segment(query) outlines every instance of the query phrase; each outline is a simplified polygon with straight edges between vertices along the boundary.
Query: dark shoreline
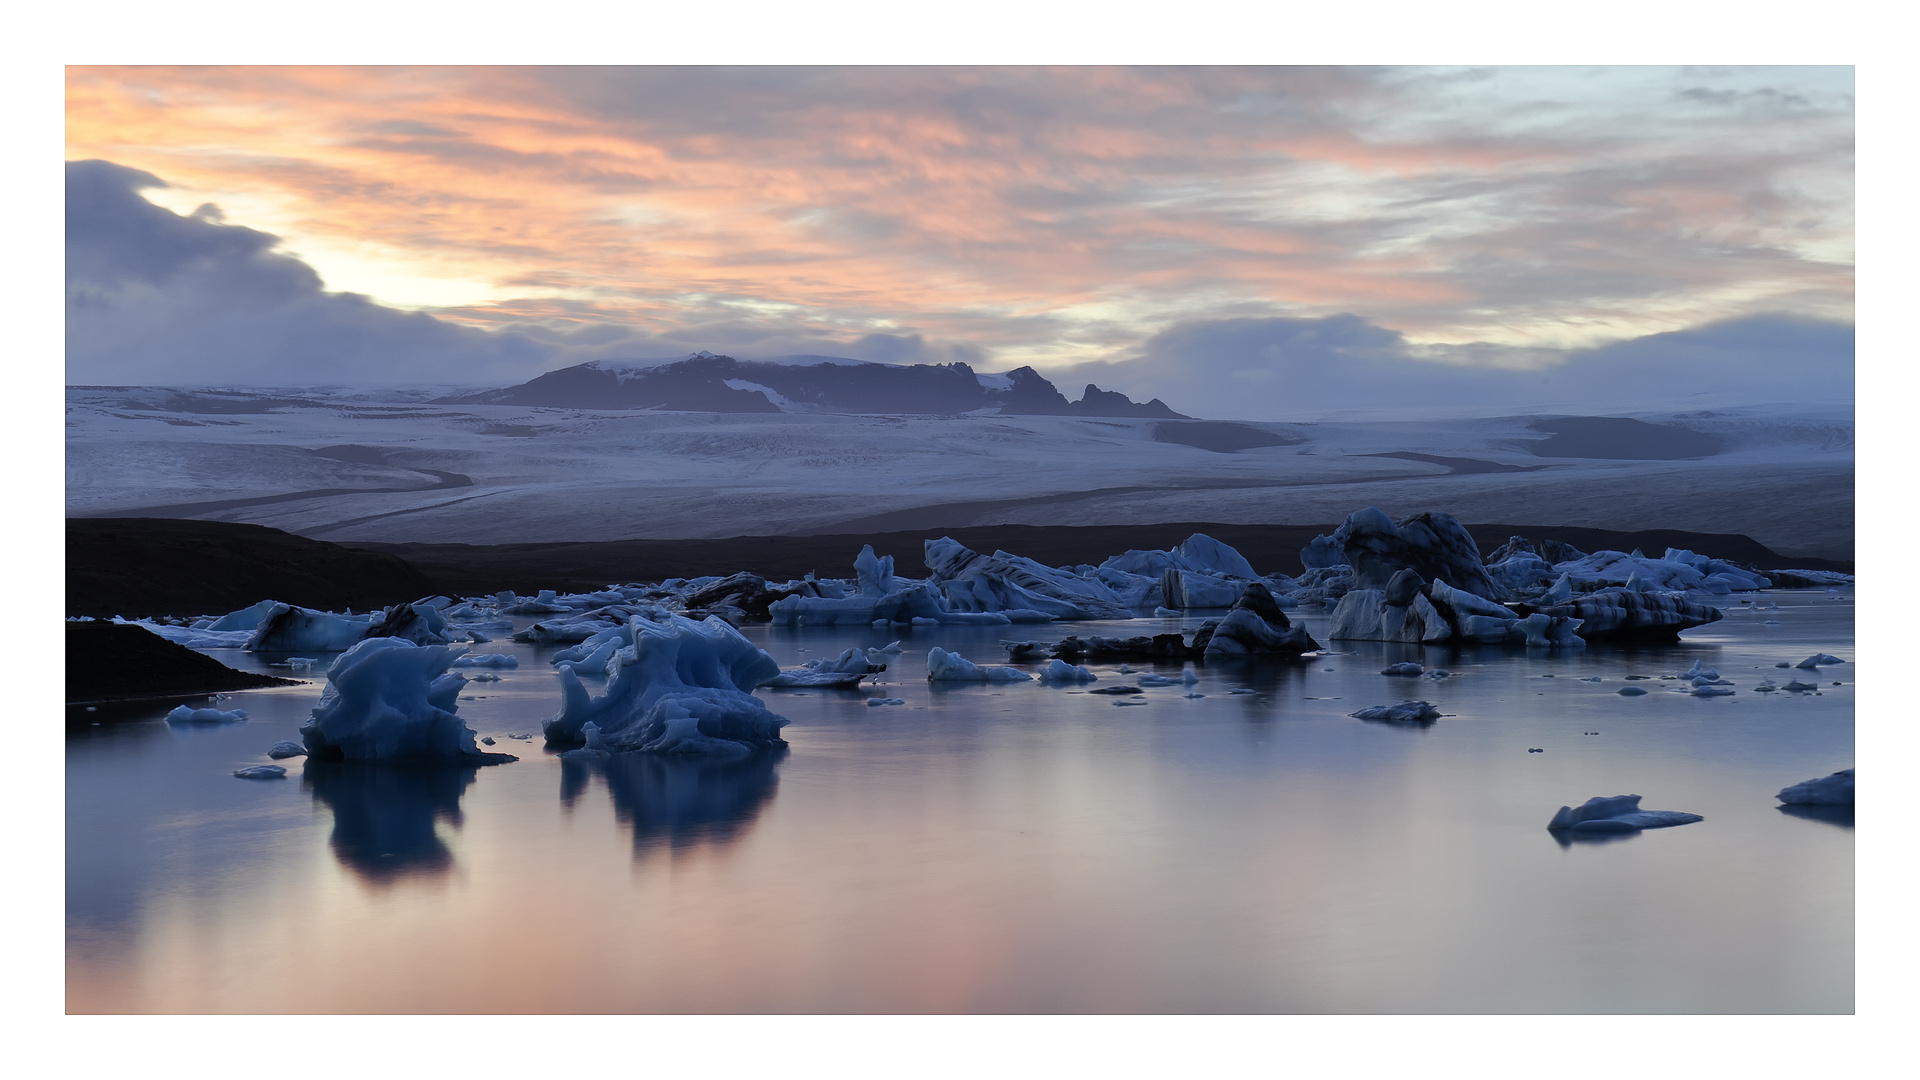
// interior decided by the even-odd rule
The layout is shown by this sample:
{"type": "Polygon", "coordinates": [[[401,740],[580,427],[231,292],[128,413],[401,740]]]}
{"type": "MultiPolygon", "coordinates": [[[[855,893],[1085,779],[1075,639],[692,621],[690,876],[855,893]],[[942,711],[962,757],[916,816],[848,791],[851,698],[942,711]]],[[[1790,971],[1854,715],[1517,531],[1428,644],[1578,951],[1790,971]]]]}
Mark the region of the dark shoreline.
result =
{"type": "MultiPolygon", "coordinates": [[[[1130,549],[1167,549],[1198,531],[1236,547],[1260,573],[1298,574],[1298,549],[1336,525],[1284,526],[1197,522],[1102,526],[994,526],[863,534],[493,545],[328,543],[256,525],[161,518],[70,518],[67,522],[67,614],[97,617],[212,614],[235,610],[267,598],[328,610],[365,610],[435,594],[476,595],[510,589],[519,592],[592,590],[613,583],[751,572],[776,581],[804,576],[847,577],[863,543],[895,558],[898,573],[924,576],[922,541],[946,535],[977,550],[1002,549],[1052,565],[1096,563],[1130,549]]],[[[1853,563],[1782,556],[1744,535],[1655,530],[1629,532],[1547,526],[1482,524],[1466,526],[1484,554],[1513,536],[1566,541],[1585,551],[1642,549],[1653,555],[1670,546],[1767,569],[1796,568],[1853,572],[1853,563]]]]}

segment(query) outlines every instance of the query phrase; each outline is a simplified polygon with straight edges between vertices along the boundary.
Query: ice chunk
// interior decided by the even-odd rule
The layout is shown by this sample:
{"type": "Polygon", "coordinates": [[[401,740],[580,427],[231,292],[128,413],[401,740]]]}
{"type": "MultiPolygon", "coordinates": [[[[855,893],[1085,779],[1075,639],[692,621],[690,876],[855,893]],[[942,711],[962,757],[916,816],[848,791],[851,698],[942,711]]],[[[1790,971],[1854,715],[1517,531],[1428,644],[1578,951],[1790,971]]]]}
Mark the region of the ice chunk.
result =
{"type": "Polygon", "coordinates": [[[1386,668],[1381,670],[1380,674],[1388,676],[1405,676],[1416,677],[1422,675],[1425,670],[1421,664],[1410,662],[1398,662],[1390,665],[1386,668]]]}
{"type": "Polygon", "coordinates": [[[165,718],[169,723],[228,723],[247,720],[248,714],[245,710],[225,711],[213,708],[193,708],[183,705],[170,711],[165,718]]]}
{"type": "Polygon", "coordinates": [[[1302,627],[1293,627],[1263,581],[1245,582],[1232,611],[1217,623],[1204,625],[1196,632],[1193,645],[1208,662],[1232,658],[1256,656],[1297,656],[1320,648],[1302,627]]]}
{"type": "Polygon", "coordinates": [[[495,653],[463,655],[455,659],[451,666],[458,668],[480,667],[489,668],[504,668],[509,669],[518,667],[518,659],[511,654],[495,653]]]}
{"type": "Polygon", "coordinates": [[[1624,588],[1609,588],[1581,595],[1565,603],[1539,606],[1535,613],[1580,620],[1579,634],[1584,638],[1673,639],[1683,630],[1718,621],[1724,617],[1720,609],[1690,601],[1679,592],[1638,592],[1624,588]]]}
{"type": "Polygon", "coordinates": [[[1181,680],[1175,677],[1170,677],[1152,673],[1145,673],[1138,676],[1136,681],[1140,686],[1149,687],[1161,687],[1181,685],[1181,680]]]}
{"type": "Polygon", "coordinates": [[[1472,537],[1456,519],[1444,513],[1420,513],[1396,523],[1379,509],[1370,507],[1351,514],[1331,538],[1341,551],[1342,560],[1353,568],[1355,589],[1383,590],[1396,572],[1412,568],[1424,581],[1443,580],[1455,588],[1489,599],[1497,599],[1505,593],[1488,575],[1472,537]]]}
{"type": "Polygon", "coordinates": [[[1086,667],[1073,665],[1061,659],[1054,659],[1037,675],[1041,682],[1073,682],[1080,683],[1097,681],[1097,676],[1086,667]]]}
{"type": "Polygon", "coordinates": [[[1850,767],[1825,777],[1804,781],[1782,789],[1777,795],[1779,802],[1792,805],[1838,806],[1843,805],[1850,806],[1854,804],[1854,769],[1850,767]]]}
{"type": "Polygon", "coordinates": [[[252,652],[343,652],[367,636],[372,628],[372,616],[345,616],[276,603],[249,639],[245,647],[252,652]]]}
{"type": "Polygon", "coordinates": [[[1621,696],[1643,696],[1649,692],[1642,688],[1635,686],[1625,686],[1615,692],[1621,696]]]}
{"type": "Polygon", "coordinates": [[[549,743],[564,745],[585,740],[584,725],[593,722],[609,750],[672,754],[737,756],[787,745],[778,733],[788,720],[774,714],[748,692],[781,674],[777,664],[724,620],[712,616],[700,622],[672,614],[659,621],[636,615],[630,621],[633,644],[619,650],[612,661],[606,694],[591,697],[571,668],[561,667],[562,709],[542,725],[549,743]]]}
{"type": "Polygon", "coordinates": [[[1330,639],[1387,641],[1413,643],[1446,641],[1454,637],[1454,629],[1424,595],[1415,594],[1406,605],[1390,604],[1382,589],[1354,589],[1341,597],[1330,619],[1328,632],[1330,639]]]}
{"type": "Polygon", "coordinates": [[[1818,684],[1804,683],[1794,678],[1778,689],[1785,691],[1813,691],[1819,688],[1818,684]]]}
{"type": "Polygon", "coordinates": [[[1185,613],[1179,610],[1164,607],[1155,607],[1153,614],[1157,617],[1182,617],[1185,613]]]}
{"type": "Polygon", "coordinates": [[[474,733],[456,714],[458,697],[467,680],[447,671],[462,648],[441,645],[421,646],[401,637],[370,637],[358,643],[333,662],[327,673],[328,685],[312,715],[300,730],[311,758],[321,761],[383,762],[392,761],[454,761],[485,765],[515,759],[478,750],[474,733]]]}
{"type": "Polygon", "coordinates": [[[1831,654],[1819,653],[1805,659],[1794,666],[1799,669],[1810,670],[1816,670],[1822,666],[1843,664],[1848,662],[1831,654]]]}
{"type": "Polygon", "coordinates": [[[884,597],[896,591],[893,556],[877,557],[871,545],[864,545],[854,562],[860,595],[872,597],[884,597]]]}
{"type": "Polygon", "coordinates": [[[985,666],[977,665],[954,653],[935,647],[928,652],[928,682],[971,682],[1004,683],[1031,681],[1031,675],[1010,666],[985,666]]]}
{"type": "Polygon", "coordinates": [[[1703,820],[1700,815],[1671,811],[1647,811],[1639,809],[1640,795],[1622,795],[1610,797],[1593,797],[1577,808],[1562,806],[1547,827],[1551,830],[1570,830],[1582,832],[1621,832],[1686,824],[1703,820]]]}
{"type": "Polygon", "coordinates": [[[926,540],[924,561],[930,572],[929,583],[937,586],[953,612],[996,612],[1017,608],[1043,612],[1057,619],[1123,619],[1133,617],[1128,603],[1105,583],[1001,551],[988,556],[975,552],[948,537],[926,540]]]}
{"type": "Polygon", "coordinates": [[[1694,696],[1725,696],[1735,694],[1735,690],[1732,686],[1703,683],[1694,685],[1690,692],[1694,696]]]}
{"type": "Polygon", "coordinates": [[[1353,717],[1364,720],[1411,724],[1430,724],[1442,716],[1438,709],[1425,700],[1402,702],[1394,705],[1370,707],[1348,714],[1353,717]]]}
{"type": "Polygon", "coordinates": [[[834,687],[853,688],[870,675],[886,670],[886,664],[872,664],[865,653],[855,648],[848,648],[836,660],[818,659],[810,661],[801,668],[783,671],[764,685],[772,687],[834,687]]]}
{"type": "Polygon", "coordinates": [[[876,707],[894,705],[903,705],[906,703],[904,699],[896,698],[877,698],[868,698],[865,704],[869,707],[876,707]]]}
{"type": "Polygon", "coordinates": [[[276,760],[299,756],[305,756],[309,751],[300,743],[289,740],[282,740],[274,744],[268,751],[268,756],[276,760]]]}
{"type": "Polygon", "coordinates": [[[285,778],[286,770],[283,766],[267,765],[258,765],[234,771],[232,775],[238,778],[249,779],[270,779],[285,778]]]}

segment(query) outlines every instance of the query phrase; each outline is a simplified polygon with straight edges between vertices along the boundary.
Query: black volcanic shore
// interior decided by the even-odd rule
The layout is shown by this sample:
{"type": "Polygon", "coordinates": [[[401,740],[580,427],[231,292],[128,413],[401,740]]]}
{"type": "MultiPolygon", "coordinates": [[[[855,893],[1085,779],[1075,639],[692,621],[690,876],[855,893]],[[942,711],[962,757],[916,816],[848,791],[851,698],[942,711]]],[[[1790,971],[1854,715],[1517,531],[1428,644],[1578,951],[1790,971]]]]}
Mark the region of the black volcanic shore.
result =
{"type": "Polygon", "coordinates": [[[141,627],[95,622],[65,623],[67,704],[105,706],[115,703],[156,703],[247,689],[298,684],[299,680],[290,680],[235,670],[204,654],[161,637],[141,627]]]}
{"type": "MultiPolygon", "coordinates": [[[[814,571],[829,577],[847,577],[862,543],[893,556],[902,575],[923,576],[922,541],[945,534],[976,550],[1001,549],[1051,565],[1095,563],[1130,549],[1167,549],[1199,531],[1236,547],[1260,573],[1300,573],[1299,548],[1337,525],[1283,526],[1198,522],[1070,527],[1012,525],[845,535],[491,545],[334,543],[312,540],[261,526],[181,519],[75,518],[67,520],[67,615],[134,617],[222,613],[269,598],[315,608],[364,610],[436,594],[475,595],[510,589],[519,592],[591,590],[611,583],[749,572],[782,581],[814,571]]],[[[1853,571],[1851,562],[1783,557],[1744,535],[1661,530],[1629,532],[1548,526],[1487,524],[1466,526],[1484,553],[1514,536],[1565,541],[1585,551],[1680,548],[1765,569],[1791,568],[1853,571]]]]}

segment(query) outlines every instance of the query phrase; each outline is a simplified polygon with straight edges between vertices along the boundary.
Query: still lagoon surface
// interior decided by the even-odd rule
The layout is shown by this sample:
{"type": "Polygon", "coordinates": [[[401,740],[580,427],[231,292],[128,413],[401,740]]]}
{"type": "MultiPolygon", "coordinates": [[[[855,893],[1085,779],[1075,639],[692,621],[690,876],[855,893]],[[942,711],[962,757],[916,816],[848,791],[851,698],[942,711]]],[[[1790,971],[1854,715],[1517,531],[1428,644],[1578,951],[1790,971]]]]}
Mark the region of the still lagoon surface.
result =
{"type": "MultiPolygon", "coordinates": [[[[241,693],[219,703],[251,714],[234,725],[168,725],[164,709],[69,732],[66,779],[66,993],[69,1012],[610,1013],[1846,1013],[1854,1011],[1853,817],[1777,806],[1779,788],[1854,765],[1854,664],[1820,669],[1818,693],[1755,693],[1763,679],[1813,675],[1774,667],[1821,651],[1854,660],[1852,588],[1703,597],[1729,614],[1662,648],[1458,649],[1327,641],[1325,612],[1289,612],[1336,655],[1235,668],[1201,667],[1198,685],[1147,688],[1134,706],[1075,685],[929,686],[924,653],[935,644],[982,663],[1004,663],[1000,640],[1164,632],[1200,618],[1004,627],[742,628],[785,667],[900,638],[905,650],[867,691],[759,690],[789,724],[783,753],[732,765],[622,756],[603,766],[565,765],[537,734],[560,700],[548,648],[497,641],[474,651],[512,651],[521,667],[467,688],[458,713],[520,761],[476,770],[323,765],[290,758],[285,780],[234,779],[305,721],[324,684],[241,693]],[[1544,827],[1559,806],[1626,792],[1705,821],[1598,841],[1563,842],[1544,827]],[[1446,716],[1425,729],[1355,720],[1349,712],[1411,698],[1431,700],[1446,716]],[[1665,680],[1699,660],[1735,684],[1733,696],[1694,698],[1665,680]],[[1379,675],[1402,659],[1453,672],[1440,681],[1379,675]]],[[[235,667],[287,674],[235,649],[212,653],[235,667]]],[[[1103,687],[1136,682],[1114,664],[1091,664],[1103,687]]]]}

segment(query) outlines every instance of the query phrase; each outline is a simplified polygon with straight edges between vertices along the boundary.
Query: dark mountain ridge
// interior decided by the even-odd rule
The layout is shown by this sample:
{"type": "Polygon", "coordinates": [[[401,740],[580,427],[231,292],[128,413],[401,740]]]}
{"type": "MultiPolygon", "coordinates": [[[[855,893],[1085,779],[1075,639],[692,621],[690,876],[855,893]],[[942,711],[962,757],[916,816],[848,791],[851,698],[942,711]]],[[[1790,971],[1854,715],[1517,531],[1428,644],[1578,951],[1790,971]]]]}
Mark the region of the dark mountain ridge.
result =
{"type": "Polygon", "coordinates": [[[998,375],[980,375],[964,362],[927,365],[897,365],[828,358],[805,364],[745,361],[704,352],[679,362],[641,367],[614,361],[593,361],[543,374],[518,386],[440,399],[445,404],[486,404],[605,409],[656,409],[741,413],[820,412],[953,415],[991,409],[1007,415],[1051,415],[1187,419],[1156,398],[1143,404],[1088,383],[1080,401],[1072,402],[1029,366],[998,375]]]}

